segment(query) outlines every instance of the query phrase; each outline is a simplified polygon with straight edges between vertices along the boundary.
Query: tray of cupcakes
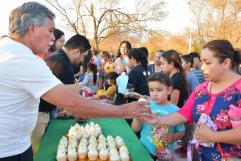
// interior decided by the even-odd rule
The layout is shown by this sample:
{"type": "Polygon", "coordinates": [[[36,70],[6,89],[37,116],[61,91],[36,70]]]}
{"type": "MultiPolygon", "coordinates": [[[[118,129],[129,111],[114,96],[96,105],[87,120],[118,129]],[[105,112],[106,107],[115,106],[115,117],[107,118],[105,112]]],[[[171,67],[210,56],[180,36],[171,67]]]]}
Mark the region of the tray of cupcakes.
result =
{"type": "Polygon", "coordinates": [[[56,158],[57,161],[131,161],[129,153],[127,147],[126,147],[123,139],[119,136],[114,137],[110,135],[106,137],[102,134],[101,127],[97,124],[92,122],[89,124],[84,125],[86,126],[81,126],[77,123],[71,127],[67,136],[62,136],[59,142],[56,158]]]}

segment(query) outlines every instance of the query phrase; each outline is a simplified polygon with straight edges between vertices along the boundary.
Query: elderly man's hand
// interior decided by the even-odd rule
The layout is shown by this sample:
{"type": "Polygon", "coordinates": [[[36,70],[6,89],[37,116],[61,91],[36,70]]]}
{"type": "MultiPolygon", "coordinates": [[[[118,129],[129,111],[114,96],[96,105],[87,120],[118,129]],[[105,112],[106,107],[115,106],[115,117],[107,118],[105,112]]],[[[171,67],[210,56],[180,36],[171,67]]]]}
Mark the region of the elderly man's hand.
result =
{"type": "Polygon", "coordinates": [[[146,113],[150,113],[151,111],[150,112],[149,102],[133,102],[131,103],[125,104],[120,106],[121,110],[123,114],[123,118],[132,118],[137,117],[146,113]]]}
{"type": "Polygon", "coordinates": [[[76,113],[73,113],[74,119],[75,117],[76,122],[86,122],[86,120],[87,118],[83,116],[76,113]]]}

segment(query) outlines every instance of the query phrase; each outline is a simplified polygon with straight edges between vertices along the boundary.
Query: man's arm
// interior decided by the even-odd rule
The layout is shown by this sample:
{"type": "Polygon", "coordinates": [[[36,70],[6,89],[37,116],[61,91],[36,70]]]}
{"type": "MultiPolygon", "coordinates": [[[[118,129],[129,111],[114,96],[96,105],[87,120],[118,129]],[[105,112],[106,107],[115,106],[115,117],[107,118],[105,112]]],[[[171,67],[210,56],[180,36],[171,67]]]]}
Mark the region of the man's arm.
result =
{"type": "Polygon", "coordinates": [[[79,93],[78,89],[77,84],[70,84],[66,85],[71,91],[77,95],[79,95],[79,93]]]}
{"type": "Polygon", "coordinates": [[[75,94],[69,89],[66,85],[60,84],[51,89],[43,95],[42,96],[41,98],[50,103],[62,107],[68,111],[69,111],[76,114],[83,115],[87,117],[93,117],[97,118],[108,117],[115,117],[130,118],[139,116],[139,115],[144,113],[149,112],[149,107],[145,107],[146,103],[134,102],[129,104],[125,104],[121,106],[106,105],[102,105],[102,106],[94,101],[89,100],[75,94]]]}

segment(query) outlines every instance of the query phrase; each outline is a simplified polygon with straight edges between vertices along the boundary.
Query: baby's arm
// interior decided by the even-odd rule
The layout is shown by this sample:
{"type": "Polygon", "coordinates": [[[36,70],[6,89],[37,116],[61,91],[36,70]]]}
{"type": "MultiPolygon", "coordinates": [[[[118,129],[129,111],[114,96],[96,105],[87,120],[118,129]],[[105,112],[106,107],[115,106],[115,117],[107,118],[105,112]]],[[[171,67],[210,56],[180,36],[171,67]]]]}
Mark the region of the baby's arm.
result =
{"type": "Polygon", "coordinates": [[[132,123],[131,126],[134,132],[136,132],[140,131],[141,127],[142,127],[142,123],[138,118],[134,118],[132,123]]]}

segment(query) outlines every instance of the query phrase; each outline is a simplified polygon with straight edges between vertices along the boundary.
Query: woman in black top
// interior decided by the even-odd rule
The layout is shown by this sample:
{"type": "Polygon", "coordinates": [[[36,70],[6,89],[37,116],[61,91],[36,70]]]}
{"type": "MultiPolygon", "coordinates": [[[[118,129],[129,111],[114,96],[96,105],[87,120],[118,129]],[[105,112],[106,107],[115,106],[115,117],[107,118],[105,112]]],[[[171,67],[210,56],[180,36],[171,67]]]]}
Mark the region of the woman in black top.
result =
{"type": "Polygon", "coordinates": [[[163,53],[161,58],[162,66],[161,64],[162,70],[162,71],[169,74],[171,79],[173,89],[170,97],[170,101],[175,104],[180,108],[184,105],[185,100],[187,100],[188,94],[186,76],[182,66],[180,55],[177,51],[173,50],[168,50],[163,53]]]}
{"type": "Polygon", "coordinates": [[[148,61],[147,59],[148,55],[148,51],[146,48],[142,47],[143,48],[134,48],[128,51],[129,62],[128,65],[131,69],[131,70],[128,75],[129,77],[128,83],[129,87],[130,87],[134,88],[134,92],[136,92],[142,95],[146,95],[149,96],[149,91],[148,87],[147,80],[150,75],[150,71],[148,69],[148,61]]]}
{"type": "MultiPolygon", "coordinates": [[[[170,97],[170,101],[174,104],[175,104],[180,108],[183,106],[188,97],[188,92],[186,76],[182,66],[180,54],[177,51],[173,50],[167,50],[169,51],[165,51],[162,55],[161,61],[162,63],[161,67],[162,71],[169,74],[170,76],[171,81],[173,90],[172,91],[170,97]]],[[[192,129],[193,127],[186,124],[185,125],[185,132],[184,137],[182,140],[182,147],[179,148],[178,151],[183,152],[184,156],[186,153],[187,145],[192,135],[192,129]]]]}
{"type": "MultiPolygon", "coordinates": [[[[147,61],[148,55],[148,50],[144,47],[140,48],[133,48],[128,51],[128,59],[129,57],[128,64],[129,68],[131,69],[128,75],[129,76],[128,85],[127,85],[129,89],[132,88],[135,90],[133,91],[139,94],[149,96],[149,90],[147,81],[150,75],[150,71],[148,69],[148,59],[147,61]]],[[[135,98],[128,98],[128,102],[137,101],[137,99],[135,98]]],[[[132,119],[127,119],[127,122],[130,126],[132,122],[132,119]]],[[[136,134],[139,138],[139,133],[137,133],[136,134]]]]}

